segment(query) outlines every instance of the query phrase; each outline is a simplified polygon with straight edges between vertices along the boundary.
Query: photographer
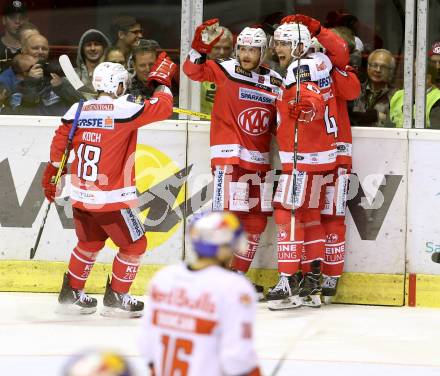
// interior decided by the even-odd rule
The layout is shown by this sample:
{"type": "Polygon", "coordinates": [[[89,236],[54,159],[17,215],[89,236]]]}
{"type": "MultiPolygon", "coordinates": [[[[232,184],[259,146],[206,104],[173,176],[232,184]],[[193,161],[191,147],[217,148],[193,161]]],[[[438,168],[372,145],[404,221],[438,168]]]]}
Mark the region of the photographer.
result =
{"type": "Polygon", "coordinates": [[[23,95],[22,99],[21,110],[22,114],[36,115],[57,116],[64,114],[72,104],[78,101],[81,97],[79,93],[73,88],[63,75],[62,71],[57,63],[48,63],[49,48],[47,39],[43,36],[38,34],[27,38],[23,47],[23,52],[38,59],[38,62],[32,66],[26,78],[18,84],[18,89],[23,95]]]}

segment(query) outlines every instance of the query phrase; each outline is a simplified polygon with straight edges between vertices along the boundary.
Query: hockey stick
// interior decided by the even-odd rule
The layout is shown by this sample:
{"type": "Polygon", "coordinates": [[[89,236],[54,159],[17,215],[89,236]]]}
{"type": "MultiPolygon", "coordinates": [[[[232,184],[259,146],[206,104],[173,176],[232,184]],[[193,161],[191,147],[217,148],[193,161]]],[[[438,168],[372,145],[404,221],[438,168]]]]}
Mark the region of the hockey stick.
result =
{"type": "MultiPolygon", "coordinates": [[[[74,69],[69,57],[66,55],[61,55],[59,58],[59,62],[62,69],[67,79],[74,89],[83,93],[91,95],[96,95],[96,92],[90,92],[90,89],[86,87],[74,69]]],[[[211,116],[207,114],[179,108],[173,107],[173,112],[186,115],[199,117],[201,119],[211,120],[211,116]]]]}
{"type": "MultiPolygon", "coordinates": [[[[291,242],[295,241],[295,212],[296,190],[296,185],[297,181],[296,177],[298,150],[298,121],[296,118],[294,121],[294,134],[293,157],[292,182],[292,202],[291,215],[290,238],[291,242]]],[[[301,60],[300,55],[297,60],[296,85],[296,94],[295,103],[299,103],[300,97],[300,68],[301,60]]],[[[300,29],[298,23],[298,31],[299,37],[297,46],[299,47],[301,43],[301,38],[300,29]]]]}
{"type": "MultiPolygon", "coordinates": [[[[60,180],[62,172],[67,162],[72,142],[77,126],[79,118],[83,105],[84,101],[80,99],[77,109],[72,126],[69,133],[67,143],[59,166],[58,167],[57,173],[52,183],[56,186],[60,180]]],[[[49,202],[46,208],[41,225],[39,229],[37,237],[33,248],[30,249],[30,259],[33,259],[36,253],[42,234],[52,202],[49,202]]]]}

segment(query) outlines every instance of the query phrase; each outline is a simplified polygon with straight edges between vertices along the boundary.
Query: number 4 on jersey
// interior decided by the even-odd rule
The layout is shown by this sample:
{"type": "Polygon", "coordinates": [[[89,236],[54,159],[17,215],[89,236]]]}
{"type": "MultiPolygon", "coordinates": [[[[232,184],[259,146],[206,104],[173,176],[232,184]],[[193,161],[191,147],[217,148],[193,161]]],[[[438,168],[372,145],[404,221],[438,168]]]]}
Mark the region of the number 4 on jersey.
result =
{"type": "Polygon", "coordinates": [[[334,133],[334,137],[337,138],[338,132],[338,128],[334,116],[329,116],[329,107],[330,106],[326,105],[325,110],[325,116],[324,116],[326,127],[327,133],[330,134],[334,133]]]}

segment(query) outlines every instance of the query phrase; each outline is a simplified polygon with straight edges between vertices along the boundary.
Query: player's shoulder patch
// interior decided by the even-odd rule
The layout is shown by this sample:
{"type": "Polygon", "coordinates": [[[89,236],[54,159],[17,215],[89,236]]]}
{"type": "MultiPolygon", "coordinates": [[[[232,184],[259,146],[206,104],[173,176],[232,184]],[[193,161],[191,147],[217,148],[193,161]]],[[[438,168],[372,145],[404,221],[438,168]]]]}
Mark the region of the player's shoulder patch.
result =
{"type": "Polygon", "coordinates": [[[250,78],[252,78],[252,73],[243,69],[240,65],[236,65],[234,70],[236,71],[234,72],[240,75],[243,76],[250,78]]]}
{"type": "Polygon", "coordinates": [[[126,98],[127,101],[130,102],[140,105],[143,103],[144,99],[141,95],[136,96],[129,94],[126,98]]]}
{"type": "Polygon", "coordinates": [[[282,79],[271,75],[270,78],[270,82],[271,84],[279,87],[281,86],[283,82],[282,79]]]}

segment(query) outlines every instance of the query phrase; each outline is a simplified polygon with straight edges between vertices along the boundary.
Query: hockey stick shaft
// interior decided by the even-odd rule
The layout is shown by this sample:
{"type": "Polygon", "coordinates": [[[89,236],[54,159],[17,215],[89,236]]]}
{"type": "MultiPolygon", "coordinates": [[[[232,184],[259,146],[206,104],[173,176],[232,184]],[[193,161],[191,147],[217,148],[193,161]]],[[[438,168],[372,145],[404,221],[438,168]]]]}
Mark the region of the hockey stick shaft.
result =
{"type": "Polygon", "coordinates": [[[211,115],[199,112],[192,111],[190,110],[182,109],[174,107],[173,110],[173,112],[186,115],[199,117],[201,119],[211,120],[211,115]]]}
{"type": "MultiPolygon", "coordinates": [[[[292,182],[292,204],[291,213],[290,236],[290,241],[295,241],[295,225],[296,227],[295,218],[295,211],[296,193],[297,179],[296,175],[297,168],[298,146],[298,120],[294,118],[294,132],[293,155],[292,182]]],[[[300,74],[301,64],[301,59],[299,54],[297,66],[296,77],[296,94],[295,103],[299,103],[300,99],[300,88],[301,78],[300,74]]],[[[301,37],[299,25],[298,26],[298,31],[299,35],[298,48],[301,43],[301,37]]]]}
{"type": "MultiPolygon", "coordinates": [[[[59,58],[59,62],[62,69],[69,83],[73,86],[75,90],[79,91],[88,92],[88,90],[76,72],[71,62],[69,57],[66,55],[61,55],[59,58]]],[[[174,107],[173,112],[186,115],[199,117],[201,119],[211,120],[211,115],[203,113],[180,108],[174,107]]],[[[89,93],[91,95],[95,93],[89,93]]]]}
{"type": "MultiPolygon", "coordinates": [[[[73,123],[69,133],[67,143],[60,163],[58,167],[57,173],[52,183],[56,186],[61,178],[62,172],[67,162],[72,142],[78,123],[79,117],[81,113],[84,101],[80,99],[78,105],[73,123]]],[[[44,229],[47,218],[52,202],[49,202],[46,208],[37,236],[34,246],[30,251],[30,259],[34,258],[44,229]]]]}

